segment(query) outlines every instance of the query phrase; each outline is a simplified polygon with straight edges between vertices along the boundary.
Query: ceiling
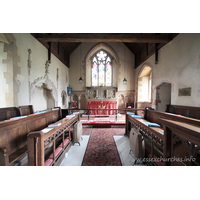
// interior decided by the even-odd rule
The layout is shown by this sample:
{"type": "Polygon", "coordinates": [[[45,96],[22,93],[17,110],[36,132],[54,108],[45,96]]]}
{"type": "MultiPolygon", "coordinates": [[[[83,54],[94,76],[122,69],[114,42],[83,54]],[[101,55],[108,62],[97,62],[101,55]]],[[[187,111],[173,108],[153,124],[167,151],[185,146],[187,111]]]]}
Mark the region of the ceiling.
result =
{"type": "Polygon", "coordinates": [[[177,33],[32,33],[32,35],[46,47],[49,51],[49,60],[51,60],[51,53],[53,54],[68,67],[70,67],[70,56],[79,45],[83,42],[123,42],[127,47],[135,56],[135,69],[143,62],[155,53],[155,63],[159,63],[158,56],[158,50],[171,41],[174,37],[178,35],[177,33]]]}

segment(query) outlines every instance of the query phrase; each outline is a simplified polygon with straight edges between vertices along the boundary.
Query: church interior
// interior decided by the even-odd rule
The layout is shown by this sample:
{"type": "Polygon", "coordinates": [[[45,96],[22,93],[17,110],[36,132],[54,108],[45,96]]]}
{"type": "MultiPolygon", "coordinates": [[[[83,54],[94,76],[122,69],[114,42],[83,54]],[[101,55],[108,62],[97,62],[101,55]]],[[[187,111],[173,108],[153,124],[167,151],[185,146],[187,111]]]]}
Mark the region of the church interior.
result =
{"type": "Polygon", "coordinates": [[[0,186],[2,199],[63,199],[67,198],[74,199],[100,200],[105,199],[153,199],[157,198],[196,199],[199,195],[198,181],[200,177],[198,170],[200,162],[200,39],[199,14],[199,7],[196,1],[185,2],[177,1],[103,1],[45,1],[11,1],[1,1],[0,62],[0,186]]]}
{"type": "MultiPolygon", "coordinates": [[[[126,165],[134,166],[138,163],[148,166],[199,166],[200,162],[200,62],[200,34],[194,33],[83,33],[0,33],[0,40],[0,125],[0,166],[64,166],[63,162],[74,148],[78,149],[87,138],[84,149],[76,155],[72,155],[72,160],[82,155],[79,166],[123,166],[125,162],[119,149],[120,141],[125,141],[124,145],[121,149],[127,148],[125,156],[129,156],[134,161],[126,165]]],[[[67,160],[66,165],[70,166],[67,160]]]]}

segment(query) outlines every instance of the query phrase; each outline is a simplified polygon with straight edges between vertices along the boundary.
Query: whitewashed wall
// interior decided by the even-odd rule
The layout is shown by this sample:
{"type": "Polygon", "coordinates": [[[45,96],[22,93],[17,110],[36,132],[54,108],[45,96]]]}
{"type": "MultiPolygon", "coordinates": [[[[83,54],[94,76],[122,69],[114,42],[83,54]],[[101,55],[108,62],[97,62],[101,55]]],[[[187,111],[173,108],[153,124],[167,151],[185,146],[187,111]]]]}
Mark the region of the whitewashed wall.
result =
{"type": "MultiPolygon", "coordinates": [[[[33,83],[37,78],[44,77],[45,73],[45,64],[48,59],[48,50],[39,42],[31,35],[27,33],[13,33],[16,40],[17,51],[17,55],[20,57],[20,61],[18,61],[17,66],[20,67],[21,71],[18,75],[19,79],[18,81],[19,87],[19,91],[16,98],[18,98],[18,106],[23,105],[29,105],[29,95],[28,72],[28,49],[31,49],[32,53],[31,54],[31,67],[30,82],[33,83]]],[[[56,87],[57,91],[58,106],[62,107],[62,102],[61,93],[64,89],[67,93],[67,87],[69,84],[69,69],[60,61],[53,55],[51,57],[51,63],[49,69],[49,78],[53,83],[56,87]],[[57,67],[59,70],[59,78],[57,84],[57,67]]],[[[41,105],[45,98],[45,94],[38,92],[36,92],[33,97],[37,99],[33,105],[35,111],[39,109],[46,109],[46,104],[41,105]]],[[[2,108],[5,104],[3,95],[5,95],[6,88],[5,79],[1,77],[1,84],[3,81],[3,92],[1,91],[0,93],[3,93],[1,97],[3,97],[1,101],[1,106],[2,108]]],[[[1,60],[5,57],[5,53],[0,55],[0,62],[2,66],[1,60]]],[[[0,72],[7,70],[1,67],[0,72]]],[[[2,43],[0,47],[0,52],[2,52],[2,43]]]]}
{"type": "MultiPolygon", "coordinates": [[[[118,55],[120,64],[118,72],[119,72],[116,76],[118,87],[118,91],[135,90],[135,85],[134,76],[135,78],[134,71],[134,66],[135,60],[134,62],[135,57],[130,51],[123,43],[106,43],[106,45],[110,46],[118,55]],[[127,85],[123,85],[123,83],[124,75],[127,80],[127,85]],[[124,64],[125,66],[125,71],[124,68],[124,64]]],[[[70,67],[69,71],[70,75],[70,85],[73,89],[73,91],[85,91],[86,89],[86,73],[85,58],[90,50],[98,44],[99,43],[82,43],[80,47],[80,46],[71,54],[70,59],[70,67]],[[83,84],[79,84],[78,81],[80,77],[80,56],[81,54],[81,61],[83,61],[82,68],[82,72],[83,84]],[[81,53],[80,53],[80,49],[81,47],[81,53]]]]}
{"type": "Polygon", "coordinates": [[[6,64],[3,63],[3,60],[6,59],[7,55],[8,54],[4,52],[4,43],[0,43],[0,107],[4,107],[8,106],[6,104],[6,94],[8,91],[8,84],[6,84],[6,79],[4,78],[4,74],[7,70],[7,68],[6,64]]]}
{"type": "Polygon", "coordinates": [[[152,56],[137,68],[135,74],[136,85],[137,83],[137,77],[141,68],[145,64],[149,64],[152,69],[152,76],[153,98],[153,107],[155,107],[156,91],[156,87],[163,82],[167,82],[172,84],[171,97],[171,104],[178,105],[196,106],[200,106],[200,34],[180,34],[165,46],[159,50],[158,55],[158,64],[155,65],[155,55],[152,56]],[[178,88],[186,88],[191,87],[192,89],[191,96],[178,96],[178,88]]]}

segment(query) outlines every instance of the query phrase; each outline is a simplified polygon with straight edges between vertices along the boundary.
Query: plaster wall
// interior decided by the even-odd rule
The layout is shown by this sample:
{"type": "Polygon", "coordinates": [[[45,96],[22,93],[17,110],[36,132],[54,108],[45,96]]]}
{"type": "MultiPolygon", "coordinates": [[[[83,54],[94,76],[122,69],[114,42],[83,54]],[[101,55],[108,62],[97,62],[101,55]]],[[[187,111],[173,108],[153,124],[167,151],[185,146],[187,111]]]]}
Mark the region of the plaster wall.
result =
{"type": "MultiPolygon", "coordinates": [[[[106,45],[110,47],[115,51],[119,58],[118,66],[118,69],[114,68],[113,75],[113,86],[117,86],[118,87],[118,91],[132,91],[135,89],[134,72],[134,66],[135,60],[134,62],[135,57],[126,46],[122,43],[105,43],[106,45]],[[123,81],[124,77],[127,79],[127,85],[123,85],[123,81]]],[[[91,79],[90,75],[86,77],[86,57],[91,50],[97,45],[100,43],[83,43],[71,54],[70,59],[70,67],[69,71],[70,77],[70,87],[72,87],[73,91],[81,91],[85,92],[86,90],[86,86],[91,86],[91,81],[86,80],[87,77],[87,79],[91,79]],[[79,84],[78,80],[79,82],[80,75],[82,76],[83,80],[83,84],[79,84]],[[81,73],[80,70],[80,64],[81,66],[81,73]],[[81,63],[80,60],[80,55],[81,57],[81,63]],[[80,50],[81,48],[81,52],[80,54],[80,50]]],[[[115,68],[116,64],[114,61],[113,65],[115,68]]]]}
{"type": "Polygon", "coordinates": [[[7,58],[7,54],[8,53],[4,52],[4,43],[0,43],[0,107],[5,107],[7,106],[6,102],[6,98],[5,94],[8,93],[9,89],[8,91],[8,83],[7,85],[6,80],[4,76],[4,73],[7,72],[7,65],[4,63],[2,62],[7,58]]]}
{"type": "MultiPolygon", "coordinates": [[[[17,83],[19,86],[19,91],[17,95],[18,101],[18,106],[22,105],[26,105],[30,104],[29,102],[29,96],[28,63],[28,49],[31,49],[32,53],[31,54],[31,64],[30,79],[30,83],[32,83],[39,78],[45,76],[45,64],[48,59],[48,50],[31,35],[27,33],[13,33],[16,40],[17,52],[18,56],[20,57],[20,61],[18,61],[17,66],[21,69],[15,73],[19,73],[20,70],[20,74],[14,74],[13,76],[17,77],[17,83]]],[[[51,63],[49,67],[49,72],[48,76],[55,86],[57,91],[58,106],[62,106],[61,92],[63,90],[67,91],[67,86],[69,83],[68,73],[68,68],[53,55],[51,57],[51,63]],[[57,80],[57,67],[59,71],[59,75],[57,80]]],[[[45,101],[46,97],[46,93],[42,91],[36,91],[30,99],[36,98],[37,100],[30,103],[33,104],[34,110],[46,109],[48,102],[44,103],[41,108],[41,102],[45,101]]]]}
{"type": "Polygon", "coordinates": [[[158,64],[155,64],[155,55],[152,56],[138,67],[135,72],[135,80],[137,80],[138,75],[142,67],[146,64],[152,67],[152,83],[153,93],[152,97],[153,102],[152,107],[156,108],[155,107],[156,101],[156,87],[160,85],[160,84],[164,82],[171,83],[172,88],[171,89],[171,104],[178,105],[196,106],[200,107],[200,34],[180,34],[175,37],[172,41],[159,50],[158,55],[158,64]],[[178,88],[186,88],[188,87],[192,87],[191,96],[178,96],[178,88]]]}

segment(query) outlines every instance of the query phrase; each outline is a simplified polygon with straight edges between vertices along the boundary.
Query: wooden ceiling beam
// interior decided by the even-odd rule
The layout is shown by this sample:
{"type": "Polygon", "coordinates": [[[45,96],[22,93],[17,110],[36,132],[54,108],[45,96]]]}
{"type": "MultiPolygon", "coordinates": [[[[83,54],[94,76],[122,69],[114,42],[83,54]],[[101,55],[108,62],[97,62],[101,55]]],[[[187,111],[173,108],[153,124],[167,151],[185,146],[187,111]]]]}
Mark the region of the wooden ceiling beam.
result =
{"type": "Polygon", "coordinates": [[[36,35],[36,39],[37,39],[42,42],[120,42],[139,43],[166,43],[170,41],[171,41],[172,37],[169,35],[161,35],[147,34],[121,33],[123,34],[115,33],[79,33],[71,34],[73,33],[59,34],[51,34],[53,35],[45,34],[40,34],[40,33],[36,35]]]}

